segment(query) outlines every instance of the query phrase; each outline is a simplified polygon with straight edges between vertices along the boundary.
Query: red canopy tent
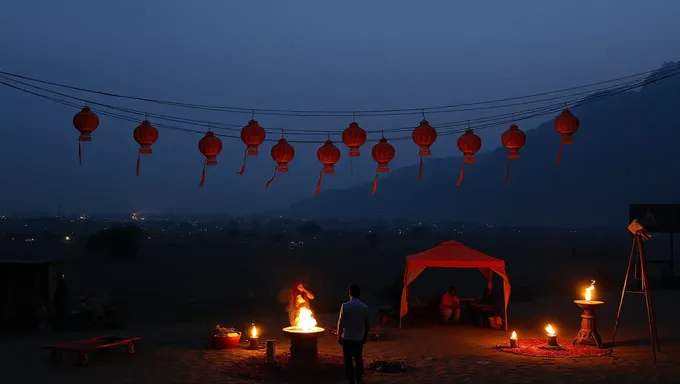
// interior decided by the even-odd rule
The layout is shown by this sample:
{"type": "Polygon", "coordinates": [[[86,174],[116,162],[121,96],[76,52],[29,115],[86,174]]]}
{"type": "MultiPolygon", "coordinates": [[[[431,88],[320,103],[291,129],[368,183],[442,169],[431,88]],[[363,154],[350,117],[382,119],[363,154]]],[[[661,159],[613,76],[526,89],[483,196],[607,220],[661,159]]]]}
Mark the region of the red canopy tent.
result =
{"type": "Polygon", "coordinates": [[[509,281],[506,273],[504,261],[484,254],[456,241],[447,241],[429,250],[415,254],[406,257],[406,265],[404,277],[404,287],[402,292],[400,308],[400,328],[401,326],[401,321],[408,311],[408,294],[409,286],[415,279],[427,267],[464,268],[478,268],[487,279],[489,289],[492,289],[492,278],[494,272],[503,278],[504,284],[503,285],[505,316],[504,322],[506,331],[508,329],[507,310],[511,289],[509,281]]]}

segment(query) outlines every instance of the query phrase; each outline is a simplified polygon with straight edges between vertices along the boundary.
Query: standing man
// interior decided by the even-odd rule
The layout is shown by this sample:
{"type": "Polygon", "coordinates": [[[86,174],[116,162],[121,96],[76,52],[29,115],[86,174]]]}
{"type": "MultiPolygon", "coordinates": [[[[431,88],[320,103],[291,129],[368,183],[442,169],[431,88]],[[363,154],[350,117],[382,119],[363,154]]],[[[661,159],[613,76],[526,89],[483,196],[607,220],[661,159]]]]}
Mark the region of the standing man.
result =
{"type": "Polygon", "coordinates": [[[342,345],[346,374],[349,383],[355,384],[359,384],[363,383],[363,345],[367,342],[369,329],[369,307],[360,300],[360,287],[354,284],[349,287],[349,292],[350,300],[341,306],[338,323],[338,342],[342,345]]]}

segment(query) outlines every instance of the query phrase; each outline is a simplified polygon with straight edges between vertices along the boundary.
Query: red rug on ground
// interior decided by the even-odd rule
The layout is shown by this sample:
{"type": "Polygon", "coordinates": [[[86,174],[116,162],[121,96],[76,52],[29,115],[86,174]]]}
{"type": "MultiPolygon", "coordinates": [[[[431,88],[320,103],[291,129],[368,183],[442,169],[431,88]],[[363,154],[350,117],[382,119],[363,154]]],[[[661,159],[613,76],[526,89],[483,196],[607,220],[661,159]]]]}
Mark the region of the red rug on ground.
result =
{"type": "Polygon", "coordinates": [[[510,348],[508,342],[496,346],[493,348],[504,352],[527,356],[550,358],[574,358],[597,357],[604,356],[608,354],[610,350],[588,345],[573,345],[571,340],[566,340],[560,343],[561,349],[549,349],[541,348],[546,346],[546,339],[542,338],[540,339],[519,339],[517,348],[510,348]]]}

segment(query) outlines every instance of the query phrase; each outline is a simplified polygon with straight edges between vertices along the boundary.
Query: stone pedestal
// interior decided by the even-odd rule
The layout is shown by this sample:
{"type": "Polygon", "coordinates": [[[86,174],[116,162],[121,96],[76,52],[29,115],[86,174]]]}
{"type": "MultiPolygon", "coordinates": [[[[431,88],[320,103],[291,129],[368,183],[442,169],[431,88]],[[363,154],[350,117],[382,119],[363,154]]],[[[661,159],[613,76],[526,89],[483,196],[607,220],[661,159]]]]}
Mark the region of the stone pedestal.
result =
{"type": "Polygon", "coordinates": [[[605,303],[601,301],[574,300],[575,303],[584,310],[581,316],[581,322],[580,329],[573,342],[575,344],[595,345],[598,347],[602,347],[602,339],[598,332],[596,321],[595,308],[605,303]]]}

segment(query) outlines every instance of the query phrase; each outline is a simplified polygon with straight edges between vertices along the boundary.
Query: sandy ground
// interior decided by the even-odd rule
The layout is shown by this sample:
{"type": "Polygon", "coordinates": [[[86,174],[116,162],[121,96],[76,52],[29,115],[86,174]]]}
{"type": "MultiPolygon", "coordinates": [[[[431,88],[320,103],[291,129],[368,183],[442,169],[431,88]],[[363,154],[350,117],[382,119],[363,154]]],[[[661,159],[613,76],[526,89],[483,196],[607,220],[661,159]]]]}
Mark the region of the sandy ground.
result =
{"type": "MultiPolygon", "coordinates": [[[[387,340],[369,342],[365,349],[365,359],[403,359],[415,368],[412,372],[400,374],[367,372],[366,383],[531,383],[535,382],[570,383],[609,382],[654,383],[677,382],[680,374],[680,333],[675,324],[679,312],[675,307],[680,295],[674,292],[656,292],[655,299],[662,353],[653,365],[643,301],[635,297],[627,300],[618,339],[622,341],[613,356],[575,359],[544,359],[513,355],[491,349],[494,345],[507,339],[508,334],[501,331],[476,328],[470,325],[432,326],[421,328],[389,328],[387,340]]],[[[103,333],[95,331],[62,334],[50,332],[8,336],[0,343],[2,383],[118,383],[251,383],[256,382],[229,377],[225,372],[229,366],[242,359],[258,354],[264,358],[264,351],[230,350],[210,350],[206,348],[211,328],[217,323],[239,322],[238,316],[196,315],[185,321],[134,327],[117,333],[144,337],[135,355],[126,355],[122,348],[103,354],[93,354],[87,367],[75,367],[75,359],[68,356],[57,366],[50,364],[48,356],[40,347],[50,342],[70,340],[103,333]]],[[[517,303],[510,309],[511,328],[517,330],[521,337],[541,337],[541,328],[549,321],[567,343],[577,332],[580,311],[568,298],[543,297],[531,303],[517,303]]],[[[607,302],[598,314],[600,332],[605,341],[611,340],[618,298],[613,294],[604,298],[607,302]]],[[[281,315],[275,318],[259,320],[266,336],[276,338],[277,351],[286,351],[288,343],[279,330],[285,318],[281,315]]],[[[332,354],[341,354],[334,338],[326,336],[320,340],[320,352],[332,354]]],[[[319,315],[321,325],[332,325],[335,314],[319,315]]],[[[318,382],[343,383],[342,377],[318,382]]]]}

